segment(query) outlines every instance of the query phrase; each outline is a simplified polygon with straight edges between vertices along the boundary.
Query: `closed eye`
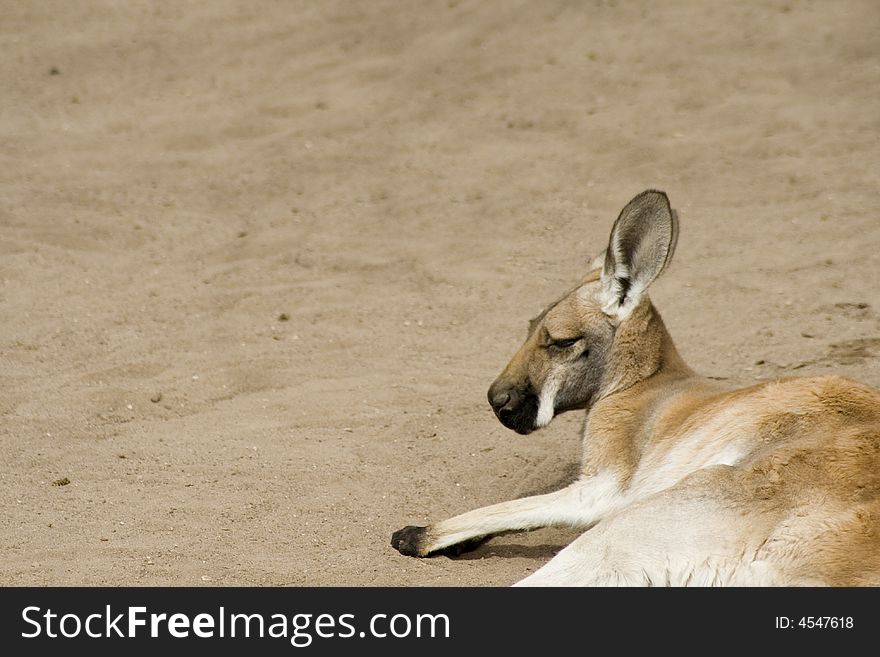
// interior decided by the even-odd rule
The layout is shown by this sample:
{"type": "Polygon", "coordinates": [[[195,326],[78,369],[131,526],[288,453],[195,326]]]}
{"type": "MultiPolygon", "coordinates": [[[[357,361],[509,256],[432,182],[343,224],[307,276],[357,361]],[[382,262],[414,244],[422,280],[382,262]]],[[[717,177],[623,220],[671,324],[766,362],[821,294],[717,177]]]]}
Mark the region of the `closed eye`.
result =
{"type": "Polygon", "coordinates": [[[582,338],[577,338],[572,338],[568,339],[556,340],[552,341],[549,346],[559,349],[564,349],[572,346],[582,338]]]}

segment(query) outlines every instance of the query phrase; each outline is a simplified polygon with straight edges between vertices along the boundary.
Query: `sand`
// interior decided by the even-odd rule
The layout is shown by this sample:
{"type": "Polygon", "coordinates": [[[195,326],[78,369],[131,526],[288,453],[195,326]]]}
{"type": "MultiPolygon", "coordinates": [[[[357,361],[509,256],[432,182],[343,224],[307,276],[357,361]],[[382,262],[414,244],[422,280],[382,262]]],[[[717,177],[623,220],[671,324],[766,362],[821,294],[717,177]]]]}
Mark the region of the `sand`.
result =
{"type": "Polygon", "coordinates": [[[0,585],[508,585],[537,569],[578,533],[553,528],[497,538],[461,558],[403,558],[388,545],[392,530],[566,484],[578,471],[580,415],[570,414],[526,438],[499,425],[485,400],[486,389],[523,340],[527,319],[586,271],[622,205],[646,187],[664,189],[681,215],[682,229],[675,261],[651,293],[684,357],[698,371],[740,386],[777,376],[837,372],[880,386],[880,93],[880,6],[875,2],[230,2],[3,2],[0,11],[0,388],[0,585]]]}

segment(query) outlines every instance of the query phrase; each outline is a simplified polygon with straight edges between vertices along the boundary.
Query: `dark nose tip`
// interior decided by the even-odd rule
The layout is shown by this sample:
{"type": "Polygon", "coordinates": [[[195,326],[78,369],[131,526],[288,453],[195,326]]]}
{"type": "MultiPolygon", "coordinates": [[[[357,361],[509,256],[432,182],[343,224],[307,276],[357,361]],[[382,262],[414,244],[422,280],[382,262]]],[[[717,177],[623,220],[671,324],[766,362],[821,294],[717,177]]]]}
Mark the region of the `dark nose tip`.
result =
{"type": "Polygon", "coordinates": [[[497,411],[504,407],[511,399],[511,395],[507,392],[498,392],[490,396],[490,403],[493,408],[497,411]]]}
{"type": "Polygon", "coordinates": [[[507,382],[502,380],[496,380],[490,388],[487,395],[488,400],[496,415],[500,418],[515,412],[519,402],[519,396],[516,389],[507,384],[507,382]]]}

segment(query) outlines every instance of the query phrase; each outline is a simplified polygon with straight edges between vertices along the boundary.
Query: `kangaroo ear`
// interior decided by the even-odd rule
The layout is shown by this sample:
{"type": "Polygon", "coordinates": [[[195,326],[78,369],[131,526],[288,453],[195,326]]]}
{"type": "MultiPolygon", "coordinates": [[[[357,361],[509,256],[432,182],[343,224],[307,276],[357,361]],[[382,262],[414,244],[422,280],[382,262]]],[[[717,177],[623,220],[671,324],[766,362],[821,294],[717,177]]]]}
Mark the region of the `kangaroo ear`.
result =
{"type": "Polygon", "coordinates": [[[671,208],[666,194],[660,191],[648,190],[636,196],[622,210],[612,229],[601,276],[602,289],[601,300],[603,312],[622,320],[637,306],[647,288],[661,274],[671,261],[678,238],[678,219],[675,211],[671,208]]]}

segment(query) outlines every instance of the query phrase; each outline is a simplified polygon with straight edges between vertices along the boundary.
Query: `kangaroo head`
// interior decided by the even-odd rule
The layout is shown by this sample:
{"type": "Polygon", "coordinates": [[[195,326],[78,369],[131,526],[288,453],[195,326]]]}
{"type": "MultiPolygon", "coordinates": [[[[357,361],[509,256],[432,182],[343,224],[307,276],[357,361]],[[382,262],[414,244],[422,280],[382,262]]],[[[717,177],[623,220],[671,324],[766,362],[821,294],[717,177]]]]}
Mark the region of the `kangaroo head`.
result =
{"type": "Polygon", "coordinates": [[[653,374],[659,367],[664,329],[646,294],[646,290],[671,262],[678,235],[678,220],[664,192],[649,190],[638,195],[624,207],[613,226],[608,246],[603,256],[594,260],[592,269],[576,286],[530,321],[527,339],[489,389],[488,398],[498,419],[508,428],[526,434],[547,425],[556,414],[575,409],[588,409],[597,400],[653,374]]]}

